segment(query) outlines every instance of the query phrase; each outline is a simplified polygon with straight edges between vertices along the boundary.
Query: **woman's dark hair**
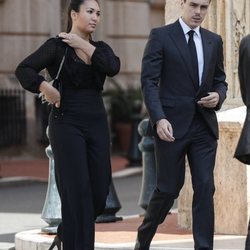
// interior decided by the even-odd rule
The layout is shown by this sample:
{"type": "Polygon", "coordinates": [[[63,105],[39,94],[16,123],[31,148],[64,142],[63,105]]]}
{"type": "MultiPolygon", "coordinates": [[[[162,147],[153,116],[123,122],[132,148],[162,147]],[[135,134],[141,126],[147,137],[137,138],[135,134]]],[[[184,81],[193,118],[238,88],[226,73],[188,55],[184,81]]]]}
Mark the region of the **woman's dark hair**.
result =
{"type": "MultiPolygon", "coordinates": [[[[72,27],[72,23],[71,12],[73,9],[75,12],[79,12],[80,11],[80,7],[82,3],[83,5],[85,1],[88,1],[86,0],[71,0],[68,8],[68,18],[67,29],[67,33],[71,31],[72,27]]],[[[93,0],[95,1],[99,4],[98,0],[93,0]]]]}

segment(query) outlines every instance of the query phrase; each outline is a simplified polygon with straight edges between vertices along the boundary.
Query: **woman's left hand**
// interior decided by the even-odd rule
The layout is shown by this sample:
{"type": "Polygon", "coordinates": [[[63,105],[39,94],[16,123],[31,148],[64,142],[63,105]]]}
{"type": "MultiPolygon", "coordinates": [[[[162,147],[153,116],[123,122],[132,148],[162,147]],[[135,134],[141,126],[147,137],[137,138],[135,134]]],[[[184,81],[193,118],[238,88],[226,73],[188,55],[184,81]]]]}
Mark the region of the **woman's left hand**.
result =
{"type": "Polygon", "coordinates": [[[83,43],[86,42],[87,44],[87,41],[86,41],[76,34],[72,33],[68,33],[62,32],[59,34],[59,37],[63,38],[62,41],[66,43],[70,46],[74,48],[81,48],[83,43]]]}

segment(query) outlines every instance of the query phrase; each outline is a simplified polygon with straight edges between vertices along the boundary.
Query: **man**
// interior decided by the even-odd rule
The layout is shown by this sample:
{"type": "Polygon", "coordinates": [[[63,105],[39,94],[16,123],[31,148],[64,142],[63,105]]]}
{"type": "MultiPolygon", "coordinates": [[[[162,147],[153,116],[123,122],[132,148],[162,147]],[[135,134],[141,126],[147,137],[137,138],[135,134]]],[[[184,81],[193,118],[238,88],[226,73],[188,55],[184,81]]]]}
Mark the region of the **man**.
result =
{"type": "MultiPolygon", "coordinates": [[[[249,72],[250,66],[250,34],[242,38],[239,48],[239,55],[238,74],[240,86],[241,96],[243,101],[247,108],[248,109],[249,109],[250,105],[250,70],[249,72]]],[[[241,134],[240,138],[237,145],[234,156],[237,159],[241,162],[248,165],[250,164],[250,142],[249,140],[250,126],[248,117],[250,113],[248,110],[247,112],[247,117],[244,124],[241,134]]]]}
{"type": "MultiPolygon", "coordinates": [[[[238,74],[242,99],[247,108],[246,117],[240,138],[237,145],[235,152],[234,157],[244,164],[250,165],[250,123],[249,124],[250,118],[250,108],[249,110],[250,104],[250,70],[249,72],[250,66],[250,33],[241,40],[239,48],[239,55],[238,74]]],[[[250,250],[250,220],[249,220],[247,237],[245,244],[245,250],[250,250]]]]}
{"type": "Polygon", "coordinates": [[[157,186],[149,203],[142,225],[138,228],[138,232],[135,250],[148,250],[152,239],[159,224],[163,222],[179,193],[184,183],[185,165],[185,159],[187,155],[192,177],[192,184],[194,193],[192,206],[193,224],[193,233],[195,245],[195,250],[213,250],[214,216],[213,196],[215,190],[213,173],[217,146],[218,132],[218,126],[215,111],[220,109],[222,104],[226,97],[227,85],[225,78],[223,62],[223,50],[221,36],[199,27],[207,14],[211,0],[181,0],[182,15],[175,23],[152,30],[144,52],[141,80],[144,100],[150,117],[149,133],[151,132],[155,139],[155,145],[157,172],[157,186]]]}

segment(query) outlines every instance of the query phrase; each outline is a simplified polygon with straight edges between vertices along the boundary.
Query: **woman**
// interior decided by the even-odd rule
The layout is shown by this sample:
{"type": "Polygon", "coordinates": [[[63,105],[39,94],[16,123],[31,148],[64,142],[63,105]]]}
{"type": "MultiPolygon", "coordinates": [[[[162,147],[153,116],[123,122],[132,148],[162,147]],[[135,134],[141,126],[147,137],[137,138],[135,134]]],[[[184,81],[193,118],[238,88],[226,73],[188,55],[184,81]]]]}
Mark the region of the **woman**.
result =
{"type": "Polygon", "coordinates": [[[49,104],[53,105],[49,120],[49,136],[55,162],[56,180],[62,204],[62,223],[58,228],[57,235],[50,249],[53,249],[56,244],[59,250],[63,241],[63,250],[94,250],[94,224],[96,217],[102,213],[105,203],[109,188],[111,172],[110,163],[110,139],[106,113],[101,95],[106,75],[113,76],[119,72],[120,66],[119,58],[115,56],[111,48],[104,42],[96,42],[91,39],[91,35],[94,31],[100,18],[100,9],[97,0],[71,0],[68,12],[69,17],[67,33],[60,33],[59,37],[49,39],[36,51],[25,59],[16,69],[16,75],[23,87],[34,93],[41,93],[49,104]],[[64,63],[59,77],[61,84],[60,91],[48,83],[38,72],[46,68],[50,75],[54,79],[58,71],[62,59],[67,49],[64,63]]]}

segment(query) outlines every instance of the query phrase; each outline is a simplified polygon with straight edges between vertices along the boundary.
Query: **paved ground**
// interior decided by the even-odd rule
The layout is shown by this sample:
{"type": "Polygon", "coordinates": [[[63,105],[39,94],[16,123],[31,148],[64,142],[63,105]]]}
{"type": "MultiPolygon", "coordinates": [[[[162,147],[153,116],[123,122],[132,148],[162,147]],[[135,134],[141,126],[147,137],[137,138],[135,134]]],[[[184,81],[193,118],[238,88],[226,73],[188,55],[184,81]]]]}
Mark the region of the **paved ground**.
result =
{"type": "Polygon", "coordinates": [[[1,202],[0,211],[0,242],[5,242],[14,243],[14,236],[16,232],[38,228],[47,224],[41,220],[40,217],[46,193],[47,187],[47,183],[37,182],[25,182],[18,184],[1,186],[0,191],[0,198],[1,202]]]}
{"type": "MultiPolygon", "coordinates": [[[[47,190],[47,184],[46,179],[48,174],[47,171],[47,160],[38,160],[36,166],[32,166],[32,161],[26,161],[22,162],[17,166],[14,161],[2,163],[1,173],[6,176],[0,180],[0,231],[0,243],[14,243],[14,236],[17,232],[29,230],[46,226],[46,223],[40,218],[47,190]],[[15,178],[12,176],[20,175],[29,176],[29,178],[15,178]]],[[[113,179],[113,182],[122,207],[120,211],[118,211],[117,216],[128,216],[141,214],[145,211],[137,205],[140,191],[141,179],[141,169],[137,169],[138,171],[127,169],[123,174],[123,179],[118,177],[113,179]],[[131,175],[129,173],[132,171],[139,174],[131,175]],[[129,176],[125,176],[127,171],[129,176]]],[[[126,164],[126,160],[122,159],[113,159],[114,164],[113,171],[114,173],[122,169],[119,165],[126,164]],[[119,160],[119,164],[115,163],[119,160]]]]}
{"type": "MultiPolygon", "coordinates": [[[[0,179],[3,178],[9,177],[22,176],[33,177],[45,180],[49,179],[48,178],[48,169],[49,161],[47,158],[41,159],[23,159],[19,160],[15,159],[1,159],[0,157],[0,179]]],[[[127,166],[128,162],[126,158],[118,156],[113,156],[112,159],[112,172],[116,172],[120,170],[122,170],[127,166]]]]}
{"type": "MultiPolygon", "coordinates": [[[[16,183],[12,185],[4,185],[0,186],[0,198],[1,202],[0,209],[0,242],[14,242],[14,233],[21,231],[30,230],[36,228],[41,228],[47,224],[40,218],[44,202],[47,189],[47,182],[36,181],[26,182],[16,183]]],[[[140,189],[141,175],[131,176],[132,177],[114,179],[114,183],[119,200],[122,206],[122,210],[118,211],[117,216],[124,216],[137,215],[143,213],[143,211],[137,204],[140,189]]]]}
{"type": "MultiPolygon", "coordinates": [[[[47,183],[46,181],[48,173],[48,160],[28,161],[17,162],[11,161],[0,162],[0,175],[5,178],[0,179],[0,250],[10,249],[13,245],[15,232],[17,232],[41,228],[47,224],[40,218],[43,206],[47,188],[47,183]],[[17,175],[29,176],[29,182],[28,179],[16,181],[6,177],[17,175]],[[33,176],[37,179],[32,181],[33,176]],[[41,179],[38,182],[37,178],[41,179]]],[[[132,249],[136,235],[136,230],[143,218],[138,216],[144,212],[138,205],[141,182],[141,169],[129,168],[124,166],[128,163],[124,158],[114,157],[112,166],[114,175],[113,182],[121,204],[122,208],[117,214],[117,216],[126,216],[123,221],[114,223],[96,224],[96,235],[97,249],[132,249]]],[[[193,243],[191,231],[179,228],[177,225],[177,215],[173,212],[160,227],[154,240],[152,249],[173,250],[193,249],[193,243]]],[[[239,250],[244,248],[245,236],[215,235],[215,250],[239,250]]]]}

